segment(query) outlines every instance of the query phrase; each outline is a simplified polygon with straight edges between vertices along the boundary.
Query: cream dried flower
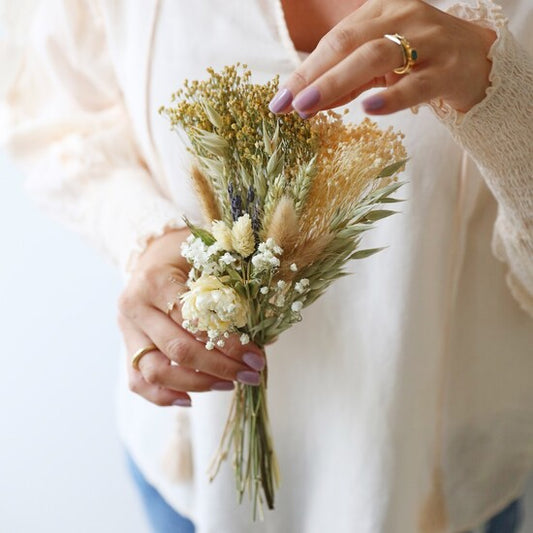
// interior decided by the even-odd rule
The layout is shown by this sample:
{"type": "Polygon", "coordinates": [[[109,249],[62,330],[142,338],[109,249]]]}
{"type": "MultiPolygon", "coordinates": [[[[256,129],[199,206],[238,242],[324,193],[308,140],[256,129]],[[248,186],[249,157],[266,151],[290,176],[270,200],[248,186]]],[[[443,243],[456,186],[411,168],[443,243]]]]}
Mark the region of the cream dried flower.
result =
{"type": "Polygon", "coordinates": [[[181,295],[182,309],[182,318],[192,324],[199,330],[208,332],[215,335],[222,335],[227,331],[244,326],[247,322],[248,306],[234,289],[223,284],[215,276],[203,275],[197,280],[189,283],[189,291],[181,295]]]}
{"type": "Polygon", "coordinates": [[[212,233],[214,237],[221,247],[223,249],[227,251],[233,251],[232,237],[232,233],[231,229],[227,226],[225,222],[218,220],[212,222],[212,233]]]}
{"type": "Polygon", "coordinates": [[[233,224],[232,233],[232,244],[235,251],[244,257],[250,256],[255,251],[255,239],[250,217],[247,213],[238,218],[237,221],[233,224]]]}

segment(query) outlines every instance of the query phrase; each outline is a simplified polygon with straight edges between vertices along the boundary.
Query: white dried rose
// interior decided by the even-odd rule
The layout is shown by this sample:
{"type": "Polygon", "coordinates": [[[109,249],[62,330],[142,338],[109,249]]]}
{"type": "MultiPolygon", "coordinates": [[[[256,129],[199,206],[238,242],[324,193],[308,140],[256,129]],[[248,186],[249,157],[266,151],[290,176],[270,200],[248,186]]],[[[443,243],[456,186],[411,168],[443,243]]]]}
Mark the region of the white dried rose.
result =
{"type": "Polygon", "coordinates": [[[247,322],[248,307],[246,303],[233,288],[226,286],[213,276],[203,274],[198,280],[189,283],[189,291],[181,296],[183,319],[195,324],[198,330],[216,332],[221,335],[225,332],[234,328],[243,327],[247,322]]]}

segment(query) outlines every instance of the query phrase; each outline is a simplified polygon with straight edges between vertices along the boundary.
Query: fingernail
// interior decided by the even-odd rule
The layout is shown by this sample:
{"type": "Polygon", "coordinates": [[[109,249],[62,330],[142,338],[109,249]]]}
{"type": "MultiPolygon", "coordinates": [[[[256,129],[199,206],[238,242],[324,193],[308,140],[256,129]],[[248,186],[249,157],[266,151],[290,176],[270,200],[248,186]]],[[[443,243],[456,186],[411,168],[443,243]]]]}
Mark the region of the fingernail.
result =
{"type": "Polygon", "coordinates": [[[211,389],[213,391],[229,391],[234,389],[234,383],[230,381],[222,381],[220,382],[216,382],[212,384],[211,389]]]}
{"type": "Polygon", "coordinates": [[[269,104],[269,108],[271,112],[275,113],[279,113],[291,103],[293,96],[290,90],[286,88],[281,88],[273,98],[269,104]]]}
{"type": "Polygon", "coordinates": [[[260,381],[260,375],[256,372],[250,371],[241,371],[237,373],[237,380],[241,383],[247,385],[255,385],[253,386],[259,385],[260,381]]]}
{"type": "Polygon", "coordinates": [[[179,398],[172,402],[172,405],[176,406],[185,407],[191,407],[191,399],[187,398],[179,398]]]}
{"type": "Polygon", "coordinates": [[[316,114],[314,113],[308,113],[297,111],[298,115],[303,119],[307,119],[316,114]]]}
{"type": "Polygon", "coordinates": [[[383,98],[379,95],[374,95],[362,101],[363,110],[368,111],[374,111],[380,109],[384,106],[385,102],[383,98]]]}
{"type": "Polygon", "coordinates": [[[313,108],[319,102],[320,98],[320,93],[316,87],[309,87],[300,93],[299,93],[293,102],[293,106],[297,111],[302,113],[307,111],[313,108]]]}
{"type": "Polygon", "coordinates": [[[257,371],[262,371],[265,366],[265,359],[259,355],[255,353],[251,352],[245,352],[242,359],[245,364],[246,364],[253,369],[257,371]]]}

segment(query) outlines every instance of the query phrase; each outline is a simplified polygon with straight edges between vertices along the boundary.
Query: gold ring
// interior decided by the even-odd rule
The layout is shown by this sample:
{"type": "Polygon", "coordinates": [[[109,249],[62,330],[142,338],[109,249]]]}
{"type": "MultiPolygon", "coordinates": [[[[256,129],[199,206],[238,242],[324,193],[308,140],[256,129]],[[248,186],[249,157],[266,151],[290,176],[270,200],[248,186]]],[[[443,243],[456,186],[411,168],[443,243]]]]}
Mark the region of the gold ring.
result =
{"type": "Polygon", "coordinates": [[[418,54],[416,50],[412,48],[408,40],[403,36],[399,34],[386,34],[383,36],[401,47],[404,60],[403,65],[393,70],[394,73],[399,74],[405,74],[409,73],[414,65],[418,58],[418,54]]]}
{"type": "Polygon", "coordinates": [[[157,346],[153,344],[150,344],[150,345],[140,349],[134,354],[131,360],[131,364],[132,366],[135,370],[139,370],[139,363],[141,358],[148,353],[154,351],[158,350],[157,346]]]}

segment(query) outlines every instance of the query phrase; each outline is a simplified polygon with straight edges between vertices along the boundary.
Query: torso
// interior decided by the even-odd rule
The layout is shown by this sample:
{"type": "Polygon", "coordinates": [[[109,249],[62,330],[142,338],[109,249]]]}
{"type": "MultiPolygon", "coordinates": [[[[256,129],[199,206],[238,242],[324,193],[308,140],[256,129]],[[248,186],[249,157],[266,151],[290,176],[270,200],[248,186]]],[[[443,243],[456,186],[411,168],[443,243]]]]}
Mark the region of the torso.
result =
{"type": "Polygon", "coordinates": [[[296,49],[303,52],[311,52],[316,46],[321,38],[330,30],[344,18],[363,4],[365,0],[281,0],[289,33],[296,49]]]}

